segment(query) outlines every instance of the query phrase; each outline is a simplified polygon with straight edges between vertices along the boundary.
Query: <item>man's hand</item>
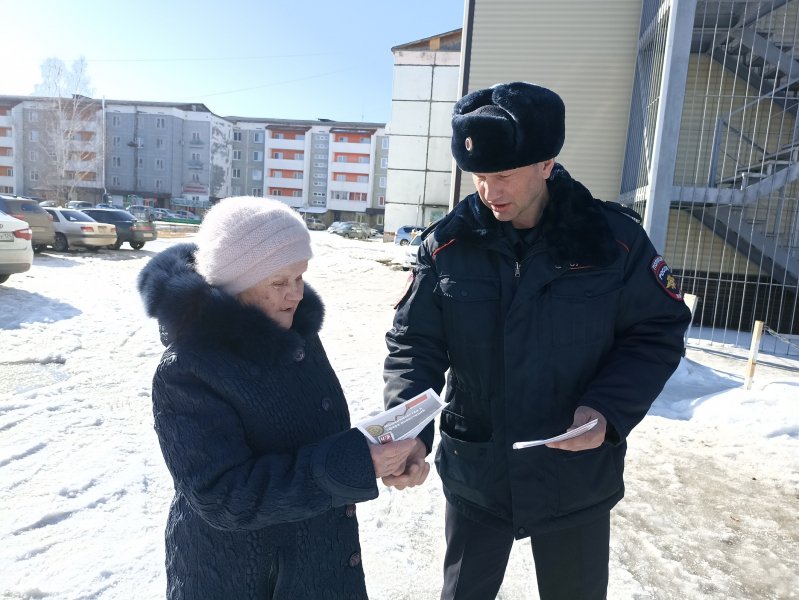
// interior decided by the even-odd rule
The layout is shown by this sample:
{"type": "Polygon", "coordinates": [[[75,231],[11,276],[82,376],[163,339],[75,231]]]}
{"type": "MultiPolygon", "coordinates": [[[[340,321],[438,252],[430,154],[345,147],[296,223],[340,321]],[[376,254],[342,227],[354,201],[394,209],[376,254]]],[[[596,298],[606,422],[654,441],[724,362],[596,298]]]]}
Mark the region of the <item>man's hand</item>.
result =
{"type": "Polygon", "coordinates": [[[424,449],[424,445],[419,440],[405,440],[384,444],[370,445],[369,448],[376,477],[381,478],[396,475],[402,475],[406,470],[406,464],[409,459],[409,455],[417,451],[416,442],[420,443],[424,449]]]}
{"type": "Polygon", "coordinates": [[[587,450],[599,447],[605,439],[607,425],[607,421],[604,416],[595,410],[584,406],[580,406],[575,411],[572,425],[567,430],[572,430],[596,418],[598,421],[596,425],[588,431],[576,437],[558,442],[546,444],[547,447],[570,451],[574,451],[587,450]]]}
{"type": "Polygon", "coordinates": [[[399,473],[395,473],[382,477],[383,483],[387,486],[402,490],[408,487],[414,487],[422,484],[426,479],[429,473],[430,468],[430,464],[425,461],[426,451],[426,446],[422,441],[417,438],[409,441],[414,443],[412,452],[408,455],[404,471],[399,473]]]}

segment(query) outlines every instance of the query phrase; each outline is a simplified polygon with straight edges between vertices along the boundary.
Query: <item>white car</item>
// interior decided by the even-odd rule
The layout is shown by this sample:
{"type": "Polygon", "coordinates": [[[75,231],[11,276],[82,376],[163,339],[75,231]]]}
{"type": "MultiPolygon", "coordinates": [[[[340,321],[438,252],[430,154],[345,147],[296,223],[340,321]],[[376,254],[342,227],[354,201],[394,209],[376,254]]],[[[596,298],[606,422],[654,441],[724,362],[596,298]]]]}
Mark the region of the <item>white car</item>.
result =
{"type": "Polygon", "coordinates": [[[417,265],[418,259],[418,253],[422,239],[422,235],[417,235],[412,238],[407,246],[405,246],[402,266],[403,270],[413,269],[417,265]]]}
{"type": "Polygon", "coordinates": [[[116,227],[112,224],[100,223],[80,210],[53,208],[44,208],[51,216],[56,233],[53,247],[56,251],[65,252],[72,246],[96,249],[112,245],[116,242],[117,236],[116,227]]]}
{"type": "Polygon", "coordinates": [[[32,232],[27,222],[11,217],[0,210],[0,283],[7,281],[11,274],[21,273],[30,269],[33,261],[32,232]]]}

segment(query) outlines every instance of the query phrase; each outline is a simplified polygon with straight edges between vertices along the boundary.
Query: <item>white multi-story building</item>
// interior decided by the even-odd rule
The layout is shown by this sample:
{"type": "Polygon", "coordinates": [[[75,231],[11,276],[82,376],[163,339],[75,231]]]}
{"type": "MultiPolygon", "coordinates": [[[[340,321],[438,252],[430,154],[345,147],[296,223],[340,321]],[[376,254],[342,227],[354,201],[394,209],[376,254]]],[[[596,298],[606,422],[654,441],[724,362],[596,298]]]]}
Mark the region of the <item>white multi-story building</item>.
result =
{"type": "Polygon", "coordinates": [[[393,48],[394,64],[391,117],[388,128],[391,150],[388,166],[385,225],[385,238],[389,240],[398,227],[406,225],[425,226],[442,217],[450,207],[453,162],[450,149],[452,108],[457,98],[461,43],[461,29],[450,32],[401,45],[393,48]]]}

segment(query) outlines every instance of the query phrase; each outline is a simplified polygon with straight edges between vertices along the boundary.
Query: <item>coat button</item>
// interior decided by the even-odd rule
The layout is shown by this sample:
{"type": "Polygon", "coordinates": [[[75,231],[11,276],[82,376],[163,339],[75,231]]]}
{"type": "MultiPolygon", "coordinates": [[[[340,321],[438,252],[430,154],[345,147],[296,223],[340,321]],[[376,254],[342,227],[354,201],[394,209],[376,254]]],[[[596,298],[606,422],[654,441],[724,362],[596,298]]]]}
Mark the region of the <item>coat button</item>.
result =
{"type": "Polygon", "coordinates": [[[361,562],[361,556],[359,552],[355,552],[350,556],[349,561],[349,565],[352,567],[357,567],[361,562]]]}
{"type": "Polygon", "coordinates": [[[305,357],[305,353],[303,349],[301,348],[297,348],[294,353],[293,358],[296,362],[298,362],[302,361],[305,357]]]}
{"type": "Polygon", "coordinates": [[[464,297],[468,296],[468,291],[466,290],[461,290],[460,294],[463,298],[464,297]]]}
{"type": "Polygon", "coordinates": [[[331,407],[331,402],[329,398],[328,397],[324,397],[321,402],[321,406],[324,411],[329,411],[331,407]]]}
{"type": "Polygon", "coordinates": [[[351,518],[355,516],[356,512],[356,508],[355,504],[350,504],[346,506],[346,512],[345,510],[346,517],[351,518]]]}
{"type": "Polygon", "coordinates": [[[527,533],[524,527],[520,527],[519,529],[518,527],[517,533],[519,537],[523,537],[526,536],[526,532],[527,533]]]}

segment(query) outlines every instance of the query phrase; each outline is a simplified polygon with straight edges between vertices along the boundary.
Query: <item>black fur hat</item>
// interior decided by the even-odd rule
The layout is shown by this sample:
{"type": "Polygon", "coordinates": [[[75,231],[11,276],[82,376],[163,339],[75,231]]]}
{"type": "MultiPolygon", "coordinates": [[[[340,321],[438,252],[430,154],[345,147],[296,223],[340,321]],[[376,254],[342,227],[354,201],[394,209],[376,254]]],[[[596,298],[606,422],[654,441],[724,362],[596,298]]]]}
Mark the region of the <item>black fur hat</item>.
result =
{"type": "Polygon", "coordinates": [[[499,84],[467,94],[456,103],[453,110],[452,125],[453,133],[451,143],[453,157],[460,168],[467,172],[490,173],[518,168],[556,157],[563,146],[565,134],[565,107],[561,98],[549,89],[525,82],[499,84]]]}

